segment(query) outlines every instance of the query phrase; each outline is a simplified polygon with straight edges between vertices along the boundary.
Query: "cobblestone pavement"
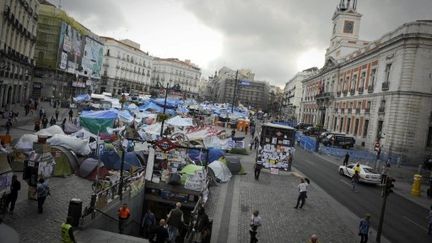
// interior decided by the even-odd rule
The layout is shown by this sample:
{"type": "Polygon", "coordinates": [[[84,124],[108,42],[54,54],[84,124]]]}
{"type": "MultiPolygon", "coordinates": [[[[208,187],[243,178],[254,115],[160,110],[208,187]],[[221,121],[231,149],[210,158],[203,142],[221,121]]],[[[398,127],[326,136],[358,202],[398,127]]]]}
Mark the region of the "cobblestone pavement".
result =
{"type": "Polygon", "coordinates": [[[27,243],[43,243],[60,242],[60,226],[65,220],[67,216],[69,201],[73,198],[80,198],[83,202],[83,208],[88,205],[90,201],[91,189],[91,182],[73,175],[65,178],[54,177],[49,179],[49,184],[51,191],[51,195],[46,200],[44,206],[44,214],[37,214],[37,202],[33,200],[29,200],[23,199],[27,193],[27,187],[25,182],[21,182],[23,186],[20,192],[21,201],[17,202],[14,214],[6,216],[4,220],[6,224],[10,226],[16,230],[20,237],[20,242],[27,243]]]}
{"type": "Polygon", "coordinates": [[[260,242],[307,242],[311,234],[317,234],[321,242],[342,243],[358,242],[357,230],[358,218],[337,202],[312,182],[309,187],[308,198],[303,209],[294,209],[298,194],[297,187],[301,174],[297,172],[292,173],[282,172],[278,175],[273,175],[263,169],[259,181],[254,180],[253,167],[255,152],[247,156],[240,156],[243,165],[248,173],[247,175],[235,175],[230,182],[210,189],[210,200],[208,205],[207,212],[214,221],[213,228],[212,242],[246,242],[250,241],[249,232],[249,222],[253,210],[258,209],[263,220],[263,226],[259,229],[258,238],[260,242]],[[234,193],[229,193],[230,189],[234,193]]]}

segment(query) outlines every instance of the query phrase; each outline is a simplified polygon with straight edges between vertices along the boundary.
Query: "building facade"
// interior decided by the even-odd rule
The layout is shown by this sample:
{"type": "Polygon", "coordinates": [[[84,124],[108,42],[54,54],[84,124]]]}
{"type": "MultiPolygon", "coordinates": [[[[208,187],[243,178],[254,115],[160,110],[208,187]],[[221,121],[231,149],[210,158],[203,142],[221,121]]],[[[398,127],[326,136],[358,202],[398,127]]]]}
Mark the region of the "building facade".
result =
{"type": "MultiPolygon", "coordinates": [[[[327,57],[324,67],[317,74],[303,80],[303,99],[301,111],[301,120],[305,122],[320,125],[329,130],[343,133],[355,137],[357,144],[372,150],[375,143],[379,142],[383,150],[391,155],[400,156],[406,161],[417,163],[421,162],[426,154],[432,152],[432,21],[417,21],[405,24],[349,54],[336,59],[331,56],[327,57]]],[[[357,11],[351,6],[336,9],[335,15],[342,14],[346,11],[357,11]]],[[[346,23],[340,21],[335,25],[346,23]]]]}
{"type": "Polygon", "coordinates": [[[104,51],[103,66],[101,70],[101,79],[99,92],[108,92],[117,95],[124,93],[138,94],[148,92],[150,88],[153,58],[148,53],[141,50],[139,44],[129,40],[118,40],[108,37],[100,37],[101,40],[104,45],[104,51]]]}
{"type": "Polygon", "coordinates": [[[178,85],[180,88],[180,90],[185,98],[197,98],[199,90],[199,83],[201,76],[201,70],[198,66],[194,64],[189,60],[182,61],[176,58],[159,58],[155,57],[153,63],[153,74],[151,78],[151,85],[156,88],[158,85],[164,87],[178,85]]]}
{"type": "Polygon", "coordinates": [[[299,120],[300,114],[300,104],[302,100],[303,90],[303,86],[302,81],[306,78],[318,72],[318,68],[314,67],[299,72],[291,79],[286,83],[283,92],[282,107],[282,111],[283,119],[287,120],[299,120]]]}
{"type": "Polygon", "coordinates": [[[211,77],[209,83],[212,101],[220,103],[233,103],[237,105],[240,104],[252,107],[256,109],[267,110],[268,107],[270,86],[267,82],[254,80],[255,74],[247,69],[243,69],[236,71],[227,67],[223,67],[211,77]]]}
{"type": "Polygon", "coordinates": [[[3,15],[0,19],[0,107],[6,107],[11,104],[23,102],[29,97],[31,88],[32,76],[35,63],[34,57],[37,29],[39,2],[36,0],[4,0],[0,2],[0,11],[3,15]]]}
{"type": "Polygon", "coordinates": [[[35,51],[36,67],[34,72],[32,96],[36,98],[40,97],[47,98],[56,98],[60,99],[69,98],[78,94],[93,92],[100,81],[100,71],[102,66],[103,56],[103,44],[100,42],[99,37],[75,20],[67,15],[67,13],[46,1],[42,1],[39,10],[39,16],[37,36],[35,51]]]}

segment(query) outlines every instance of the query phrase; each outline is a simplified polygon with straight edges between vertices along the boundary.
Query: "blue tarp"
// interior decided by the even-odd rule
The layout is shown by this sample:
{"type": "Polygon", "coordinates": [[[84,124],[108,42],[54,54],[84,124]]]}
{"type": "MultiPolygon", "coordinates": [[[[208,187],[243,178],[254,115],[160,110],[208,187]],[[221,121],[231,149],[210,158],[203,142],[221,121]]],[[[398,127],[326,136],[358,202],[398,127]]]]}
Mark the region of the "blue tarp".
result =
{"type": "Polygon", "coordinates": [[[150,111],[150,110],[158,113],[162,113],[163,111],[163,107],[160,106],[152,102],[148,102],[147,104],[140,106],[139,105],[139,110],[142,111],[150,111]]]}
{"type": "MultiPolygon", "coordinates": [[[[166,108],[171,109],[176,109],[179,105],[183,104],[183,101],[179,100],[180,99],[167,98],[166,101],[166,108]]],[[[157,98],[159,99],[150,100],[154,103],[160,106],[164,107],[165,101],[165,99],[163,98],[157,98]]]]}
{"type": "Polygon", "coordinates": [[[118,110],[112,109],[108,110],[92,111],[83,111],[80,115],[80,117],[86,118],[105,119],[117,119],[118,115],[118,110]]]}
{"type": "Polygon", "coordinates": [[[74,102],[79,103],[91,100],[91,99],[90,95],[86,94],[82,94],[80,95],[79,95],[73,98],[74,102]]]}
{"type": "Polygon", "coordinates": [[[131,115],[129,111],[125,110],[122,110],[118,112],[118,117],[121,121],[125,122],[130,123],[132,122],[134,118],[133,115],[131,115]]]}
{"type": "MultiPolygon", "coordinates": [[[[104,164],[105,168],[109,169],[120,170],[121,166],[121,156],[114,151],[106,151],[108,152],[104,152],[101,156],[101,160],[104,164]]],[[[142,166],[135,152],[127,152],[125,155],[125,159],[124,168],[125,170],[129,170],[132,166],[140,167],[142,166]]]]}
{"type": "Polygon", "coordinates": [[[209,155],[209,159],[208,163],[212,163],[212,162],[217,160],[224,156],[224,151],[222,149],[214,148],[209,148],[208,151],[209,155]]]}

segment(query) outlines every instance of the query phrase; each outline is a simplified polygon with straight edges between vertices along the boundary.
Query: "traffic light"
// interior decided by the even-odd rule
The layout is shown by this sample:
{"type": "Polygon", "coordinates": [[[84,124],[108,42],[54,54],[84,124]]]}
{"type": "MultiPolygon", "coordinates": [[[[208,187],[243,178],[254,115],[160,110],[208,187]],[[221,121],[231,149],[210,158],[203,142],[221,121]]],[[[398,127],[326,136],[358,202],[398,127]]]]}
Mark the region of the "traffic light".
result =
{"type": "Polygon", "coordinates": [[[386,181],[385,190],[385,192],[387,196],[394,191],[393,190],[392,188],[394,187],[394,185],[395,179],[394,179],[390,177],[388,177],[386,181]]]}

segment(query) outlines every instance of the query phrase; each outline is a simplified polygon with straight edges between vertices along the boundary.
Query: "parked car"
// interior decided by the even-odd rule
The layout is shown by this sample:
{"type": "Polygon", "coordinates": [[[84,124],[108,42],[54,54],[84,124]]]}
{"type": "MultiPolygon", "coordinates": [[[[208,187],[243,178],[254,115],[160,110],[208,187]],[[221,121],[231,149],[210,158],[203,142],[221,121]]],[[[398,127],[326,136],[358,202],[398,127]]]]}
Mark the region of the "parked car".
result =
{"type": "Polygon", "coordinates": [[[324,146],[332,146],[341,147],[346,149],[351,148],[353,147],[355,143],[355,139],[352,137],[347,136],[338,134],[331,134],[321,141],[322,142],[324,146]]]}
{"type": "MultiPolygon", "coordinates": [[[[369,166],[360,164],[360,168],[359,179],[360,182],[375,184],[380,184],[381,182],[381,175],[371,167],[369,166]]],[[[350,164],[346,166],[343,165],[339,166],[338,170],[339,174],[343,176],[347,176],[351,178],[354,174],[354,166],[357,164],[350,164]]]]}
{"type": "Polygon", "coordinates": [[[293,128],[297,129],[302,130],[307,128],[308,127],[314,126],[311,124],[301,122],[299,123],[293,128]]]}
{"type": "Polygon", "coordinates": [[[341,133],[336,133],[327,131],[323,131],[325,132],[322,132],[319,136],[320,141],[323,141],[327,136],[332,135],[345,135],[341,133]]]}
{"type": "Polygon", "coordinates": [[[311,136],[318,136],[323,132],[327,130],[324,129],[315,127],[309,126],[311,127],[307,127],[304,131],[304,135],[311,136]]]}

